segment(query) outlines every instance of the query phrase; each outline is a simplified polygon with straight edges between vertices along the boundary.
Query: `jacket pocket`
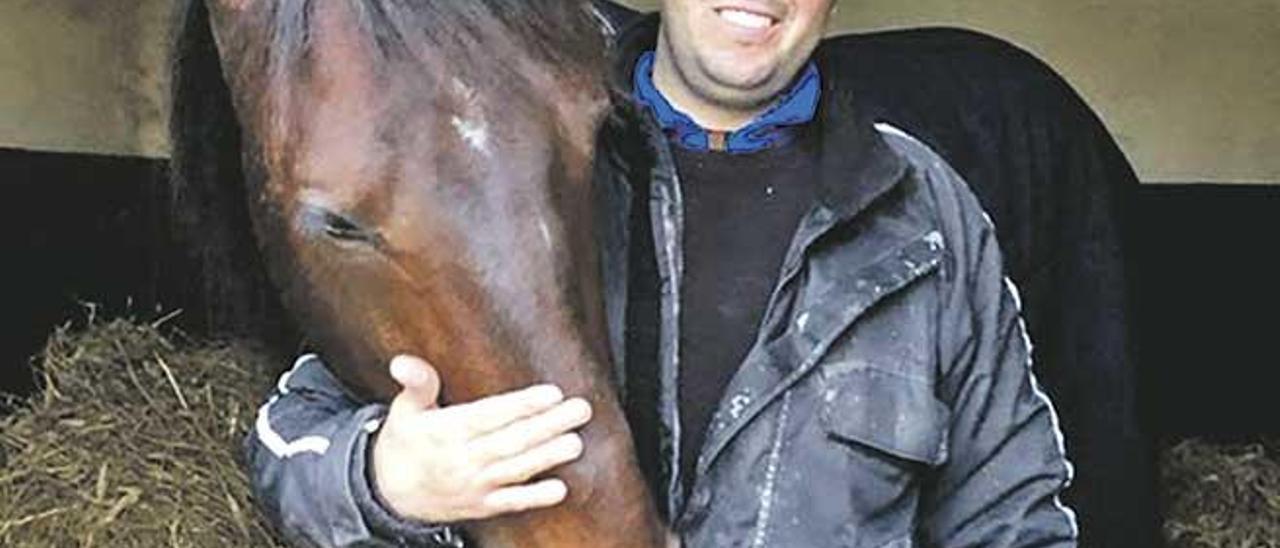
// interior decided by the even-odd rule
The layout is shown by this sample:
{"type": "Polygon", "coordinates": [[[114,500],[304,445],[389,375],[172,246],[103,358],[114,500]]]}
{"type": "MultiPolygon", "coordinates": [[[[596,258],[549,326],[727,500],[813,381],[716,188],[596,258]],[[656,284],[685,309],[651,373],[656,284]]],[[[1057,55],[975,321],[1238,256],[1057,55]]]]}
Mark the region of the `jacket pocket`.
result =
{"type": "Polygon", "coordinates": [[[946,462],[950,410],[935,397],[932,386],[921,380],[865,367],[855,367],[838,377],[837,384],[828,392],[820,417],[822,426],[829,436],[845,443],[863,446],[893,457],[934,467],[946,462]]]}

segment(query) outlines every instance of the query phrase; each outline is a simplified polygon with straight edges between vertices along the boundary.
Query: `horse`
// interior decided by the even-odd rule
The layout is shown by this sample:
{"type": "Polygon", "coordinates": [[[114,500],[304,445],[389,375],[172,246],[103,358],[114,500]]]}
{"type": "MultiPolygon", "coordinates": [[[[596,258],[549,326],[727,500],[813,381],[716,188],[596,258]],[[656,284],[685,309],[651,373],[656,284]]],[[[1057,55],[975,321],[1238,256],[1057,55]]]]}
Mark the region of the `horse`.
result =
{"type": "Polygon", "coordinates": [[[208,286],[249,299],[217,303],[226,315],[262,327],[275,295],[344,382],[364,397],[387,400],[398,390],[383,365],[396,354],[422,355],[440,370],[444,401],[456,403],[548,381],[592,403],[594,420],[581,431],[586,451],[578,461],[553,471],[570,486],[568,499],[555,507],[471,523],[467,531],[483,546],[648,547],[664,545],[667,532],[645,487],[612,378],[595,223],[596,137],[614,102],[606,79],[606,39],[587,2],[556,0],[185,0],[174,75],[174,201],[183,221],[202,240],[196,248],[208,286]]]}

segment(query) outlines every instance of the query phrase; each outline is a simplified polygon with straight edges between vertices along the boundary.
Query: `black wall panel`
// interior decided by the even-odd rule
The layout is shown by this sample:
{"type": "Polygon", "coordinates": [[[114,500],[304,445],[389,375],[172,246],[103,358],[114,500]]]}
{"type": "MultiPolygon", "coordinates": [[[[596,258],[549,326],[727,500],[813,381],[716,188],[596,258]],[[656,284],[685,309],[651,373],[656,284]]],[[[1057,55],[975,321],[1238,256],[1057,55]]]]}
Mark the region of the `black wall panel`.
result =
{"type": "Polygon", "coordinates": [[[1148,395],[1150,420],[1168,436],[1199,435],[1230,439],[1262,433],[1280,434],[1280,394],[1272,380],[1280,366],[1280,252],[1280,185],[1162,185],[1142,185],[1132,223],[1137,241],[1131,256],[1135,268],[1143,385],[1148,395]]]}
{"type": "Polygon", "coordinates": [[[134,314],[148,318],[159,303],[164,264],[161,251],[168,239],[157,194],[166,175],[163,161],[91,155],[39,153],[0,149],[0,276],[0,388],[19,393],[32,387],[27,359],[39,350],[48,333],[59,323],[87,317],[86,303],[96,303],[100,315],[134,314]]]}
{"type": "MultiPolygon", "coordinates": [[[[1280,433],[1280,397],[1269,380],[1280,365],[1280,322],[1276,321],[1280,300],[1280,186],[1163,184],[1142,186],[1128,215],[1134,238],[1130,261],[1137,291],[1142,386],[1147,423],[1165,436],[1203,435],[1224,438],[1280,433]]],[[[174,324],[198,333],[201,306],[191,273],[170,232],[167,211],[165,162],[151,159],[44,153],[0,149],[0,360],[0,390],[19,393],[31,389],[29,360],[55,325],[86,317],[85,301],[98,304],[100,315],[130,314],[153,319],[160,310],[186,309],[174,324]]]]}

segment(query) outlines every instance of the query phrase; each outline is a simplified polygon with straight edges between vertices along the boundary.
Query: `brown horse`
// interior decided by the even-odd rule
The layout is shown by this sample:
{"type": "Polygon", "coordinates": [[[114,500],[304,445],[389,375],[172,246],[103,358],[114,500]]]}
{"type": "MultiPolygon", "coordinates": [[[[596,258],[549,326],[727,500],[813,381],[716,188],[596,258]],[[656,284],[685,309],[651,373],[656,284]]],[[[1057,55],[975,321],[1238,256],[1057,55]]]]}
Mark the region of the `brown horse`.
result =
{"type": "Polygon", "coordinates": [[[446,401],[461,402],[545,381],[592,402],[595,417],[582,433],[587,450],[579,461],[555,471],[570,487],[569,499],[556,507],[477,523],[468,529],[483,546],[660,546],[665,535],[634,458],[631,437],[611,384],[593,214],[592,166],[596,131],[609,106],[604,39],[586,3],[561,0],[203,0],[192,0],[186,28],[212,34],[217,50],[202,52],[189,37],[179,52],[175,163],[180,201],[208,199],[235,212],[209,219],[211,236],[221,238],[227,271],[253,262],[227,235],[226,223],[251,221],[258,250],[288,309],[343,380],[369,397],[387,399],[398,389],[383,365],[400,352],[424,356],[440,369],[446,401]],[[197,94],[187,81],[200,55],[217,57],[239,128],[243,185],[228,184],[237,174],[197,163],[228,158],[200,151],[200,138],[234,142],[234,136],[184,128],[217,112],[216,104],[183,103],[197,94]]]}

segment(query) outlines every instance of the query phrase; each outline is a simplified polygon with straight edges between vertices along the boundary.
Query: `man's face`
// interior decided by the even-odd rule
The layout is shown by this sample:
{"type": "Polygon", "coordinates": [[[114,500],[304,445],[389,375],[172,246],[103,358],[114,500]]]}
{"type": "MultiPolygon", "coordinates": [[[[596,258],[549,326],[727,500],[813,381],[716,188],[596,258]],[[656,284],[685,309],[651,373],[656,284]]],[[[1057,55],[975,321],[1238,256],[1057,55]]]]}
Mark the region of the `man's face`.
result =
{"type": "Polygon", "coordinates": [[[835,0],[662,0],[662,26],[659,46],[671,61],[682,84],[701,99],[732,108],[747,109],[762,106],[783,90],[804,64],[820,40],[835,0]]]}

